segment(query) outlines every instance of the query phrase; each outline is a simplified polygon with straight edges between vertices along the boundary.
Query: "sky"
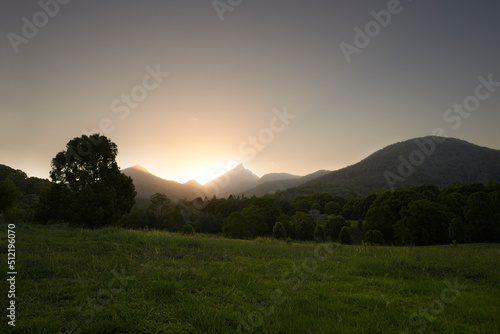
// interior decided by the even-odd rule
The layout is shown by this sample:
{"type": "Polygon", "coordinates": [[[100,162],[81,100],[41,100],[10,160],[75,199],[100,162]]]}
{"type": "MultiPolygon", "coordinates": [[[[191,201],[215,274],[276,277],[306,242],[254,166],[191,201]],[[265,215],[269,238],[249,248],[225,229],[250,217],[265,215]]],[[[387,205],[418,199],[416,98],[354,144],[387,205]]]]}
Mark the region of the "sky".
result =
{"type": "Polygon", "coordinates": [[[108,137],[119,146],[118,163],[122,169],[139,164],[162,178],[184,182],[194,178],[203,183],[240,162],[259,176],[273,171],[304,175],[321,169],[334,170],[356,163],[375,151],[396,142],[437,133],[500,150],[500,19],[500,3],[496,1],[430,0],[373,1],[299,0],[136,0],[49,0],[31,1],[3,0],[0,7],[0,163],[24,171],[30,176],[49,178],[51,160],[73,137],[98,132],[108,137]],[[469,110],[453,108],[465,104],[469,110]]]}

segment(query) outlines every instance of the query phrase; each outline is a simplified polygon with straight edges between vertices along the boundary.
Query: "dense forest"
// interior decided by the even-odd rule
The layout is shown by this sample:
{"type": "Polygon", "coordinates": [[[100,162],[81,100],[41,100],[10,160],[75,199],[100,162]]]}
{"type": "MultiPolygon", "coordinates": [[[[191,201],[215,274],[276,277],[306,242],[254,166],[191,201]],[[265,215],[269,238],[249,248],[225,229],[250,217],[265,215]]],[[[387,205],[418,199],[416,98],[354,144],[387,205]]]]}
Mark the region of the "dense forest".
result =
{"type": "Polygon", "coordinates": [[[62,223],[89,228],[112,226],[134,229],[157,229],[188,234],[197,233],[222,234],[229,238],[249,239],[262,236],[291,240],[337,240],[347,244],[352,243],[350,226],[356,223],[357,230],[363,232],[363,242],[370,244],[405,245],[430,245],[454,243],[500,242],[500,182],[453,183],[441,188],[436,185],[422,185],[375,192],[362,195],[353,191],[341,196],[326,192],[298,195],[291,198],[275,195],[259,197],[231,196],[227,198],[196,198],[190,201],[186,200],[172,201],[166,195],[157,193],[148,198],[136,202],[134,186],[131,179],[120,172],[115,160],[118,151],[116,145],[104,136],[93,135],[72,139],[67,145],[66,150],[59,152],[52,161],[51,181],[29,177],[21,171],[0,165],[0,217],[10,222],[35,221],[42,224],[62,223]]]}
{"type": "Polygon", "coordinates": [[[442,189],[434,185],[419,186],[399,189],[361,197],[355,196],[349,198],[322,193],[296,197],[291,202],[269,196],[248,198],[231,196],[227,199],[198,199],[173,203],[166,196],[159,194],[152,196],[149,207],[142,210],[137,209],[125,216],[121,222],[121,226],[129,228],[151,228],[182,232],[186,224],[190,224],[197,233],[222,233],[229,238],[253,238],[259,236],[270,236],[300,240],[331,239],[338,240],[342,230],[345,226],[348,234],[351,223],[359,224],[364,234],[364,242],[374,244],[405,245],[428,245],[473,242],[500,242],[500,183],[491,182],[486,185],[481,183],[466,184],[454,183],[442,189]]]}

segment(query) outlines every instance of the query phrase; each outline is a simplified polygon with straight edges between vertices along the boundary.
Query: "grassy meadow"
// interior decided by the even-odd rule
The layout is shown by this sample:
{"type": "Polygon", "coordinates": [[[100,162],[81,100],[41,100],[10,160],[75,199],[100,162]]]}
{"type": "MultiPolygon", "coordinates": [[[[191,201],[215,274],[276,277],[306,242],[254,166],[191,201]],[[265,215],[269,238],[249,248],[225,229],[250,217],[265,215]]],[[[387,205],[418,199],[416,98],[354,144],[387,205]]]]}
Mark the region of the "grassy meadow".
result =
{"type": "MultiPolygon", "coordinates": [[[[16,333],[317,333],[500,333],[500,244],[477,244],[422,247],[387,247],[308,243],[288,243],[271,239],[233,240],[203,235],[187,236],[164,232],[127,230],[112,228],[86,230],[59,225],[43,226],[24,223],[16,225],[16,268],[18,272],[16,286],[16,333]]],[[[12,331],[4,315],[0,332],[12,331]]],[[[1,245],[6,264],[7,244],[4,232],[1,245]]],[[[3,280],[3,292],[8,290],[7,282],[3,280]]]]}

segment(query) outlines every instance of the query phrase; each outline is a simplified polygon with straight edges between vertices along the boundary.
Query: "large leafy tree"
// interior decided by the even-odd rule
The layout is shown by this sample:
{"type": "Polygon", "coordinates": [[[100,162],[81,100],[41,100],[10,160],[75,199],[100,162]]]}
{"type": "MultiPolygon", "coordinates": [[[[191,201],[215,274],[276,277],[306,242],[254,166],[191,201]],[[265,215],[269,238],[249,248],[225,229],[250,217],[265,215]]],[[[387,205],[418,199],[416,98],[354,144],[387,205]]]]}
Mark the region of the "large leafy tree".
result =
{"type": "Polygon", "coordinates": [[[52,168],[50,175],[54,185],[40,198],[41,203],[40,218],[45,221],[52,220],[62,220],[80,224],[90,228],[116,224],[121,216],[129,212],[134,205],[136,192],[131,178],[121,173],[116,161],[116,157],[118,153],[117,145],[106,137],[98,134],[94,134],[90,136],[85,135],[73,139],[68,142],[65,150],[58,153],[52,161],[52,168]]]}
{"type": "Polygon", "coordinates": [[[291,218],[295,228],[295,237],[299,240],[314,240],[314,233],[316,225],[312,218],[307,215],[306,213],[302,212],[298,212],[291,218]]]}
{"type": "Polygon", "coordinates": [[[450,223],[454,215],[445,209],[447,208],[440,204],[432,202],[426,199],[422,199],[410,202],[408,206],[401,209],[401,214],[402,218],[393,226],[395,233],[395,239],[398,244],[403,245],[430,245],[447,243],[450,241],[448,231],[450,223]]]}
{"type": "Polygon", "coordinates": [[[465,217],[469,224],[470,236],[473,242],[495,242],[495,210],[494,203],[489,194],[482,192],[477,192],[470,195],[467,201],[467,205],[464,210],[465,217]]]}
{"type": "Polygon", "coordinates": [[[337,239],[343,227],[350,227],[350,223],[345,220],[343,216],[339,215],[331,217],[327,220],[326,225],[325,232],[327,236],[337,239]]]}

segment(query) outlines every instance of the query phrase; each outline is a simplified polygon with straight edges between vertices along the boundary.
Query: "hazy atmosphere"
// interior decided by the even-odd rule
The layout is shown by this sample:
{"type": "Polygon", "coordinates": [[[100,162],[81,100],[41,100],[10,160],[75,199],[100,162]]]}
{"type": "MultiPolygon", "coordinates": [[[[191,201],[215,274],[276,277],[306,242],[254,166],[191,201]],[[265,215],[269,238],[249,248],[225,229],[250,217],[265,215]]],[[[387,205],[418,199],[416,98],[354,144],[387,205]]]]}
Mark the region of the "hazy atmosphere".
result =
{"type": "Polygon", "coordinates": [[[245,0],[221,7],[210,1],[65,1],[44,8],[36,1],[9,1],[0,4],[1,56],[0,97],[0,154],[3,163],[37,177],[48,178],[50,161],[69,139],[85,133],[99,132],[111,138],[119,147],[118,163],[122,169],[139,163],[160,177],[183,182],[193,178],[203,183],[226,169],[231,162],[241,162],[258,175],[277,171],[303,175],[321,169],[334,170],[355,163],[376,150],[394,142],[432,134],[437,127],[443,130],[440,134],[496,149],[500,149],[499,114],[500,5],[493,1],[277,1],[245,0]],[[446,112],[456,104],[464,104],[468,110],[446,112]],[[490,82],[488,87],[476,89],[483,81],[490,82]]]}

